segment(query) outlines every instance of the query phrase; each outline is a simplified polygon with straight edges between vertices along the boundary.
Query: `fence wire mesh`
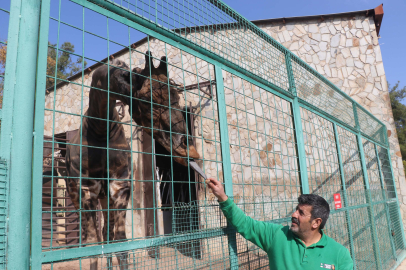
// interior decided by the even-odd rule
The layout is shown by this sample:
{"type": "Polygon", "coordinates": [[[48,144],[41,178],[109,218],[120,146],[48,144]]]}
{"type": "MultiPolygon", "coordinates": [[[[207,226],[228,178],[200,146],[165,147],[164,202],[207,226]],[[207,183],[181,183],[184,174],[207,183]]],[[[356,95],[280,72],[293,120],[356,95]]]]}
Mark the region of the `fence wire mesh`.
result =
{"type": "Polygon", "coordinates": [[[316,75],[308,66],[295,59],[292,63],[293,77],[294,75],[296,88],[298,97],[339,120],[351,127],[355,127],[356,126],[352,102],[345,96],[316,75]]]}
{"type": "Polygon", "coordinates": [[[386,136],[385,132],[386,132],[385,126],[373,117],[372,117],[368,114],[362,109],[357,106],[357,110],[358,120],[360,125],[360,129],[362,133],[382,144],[386,144],[387,142],[386,136]]]}
{"type": "Polygon", "coordinates": [[[394,243],[392,239],[392,234],[389,222],[390,220],[387,203],[382,203],[374,205],[375,228],[376,228],[378,236],[378,240],[380,255],[382,259],[382,265],[387,268],[391,268],[396,262],[396,254],[394,248],[394,243]]]}
{"type": "Polygon", "coordinates": [[[125,258],[126,262],[126,269],[188,269],[229,269],[230,265],[228,249],[226,236],[207,236],[204,240],[204,248],[201,249],[201,258],[196,258],[196,253],[193,249],[194,240],[187,240],[169,244],[160,244],[153,247],[128,251],[129,252],[118,252],[106,254],[98,256],[87,257],[61,262],[48,264],[44,264],[42,270],[61,269],[89,269],[91,262],[97,260],[100,269],[119,269],[123,264],[118,261],[125,258]],[[215,253],[212,251],[221,251],[215,253]],[[155,253],[159,251],[159,254],[155,253]]]}
{"type": "Polygon", "coordinates": [[[366,203],[366,199],[364,195],[365,191],[365,183],[362,170],[361,160],[357,144],[357,140],[356,135],[345,129],[338,126],[338,138],[339,140],[344,172],[346,190],[348,207],[349,206],[361,205],[366,203]]]}
{"type": "Polygon", "coordinates": [[[251,197],[256,197],[260,200],[265,196],[269,196],[277,200],[295,200],[300,194],[300,183],[298,175],[298,171],[296,147],[294,139],[294,129],[290,103],[267,91],[225,71],[224,74],[225,101],[228,127],[234,196],[251,197]]]}
{"type": "Polygon", "coordinates": [[[372,252],[374,248],[373,245],[374,242],[372,237],[371,222],[368,216],[368,210],[367,207],[349,210],[349,214],[352,222],[352,234],[355,248],[352,256],[357,269],[379,269],[376,263],[376,258],[374,252],[372,252]]]}
{"type": "MultiPolygon", "coordinates": [[[[132,160],[127,170],[137,179],[141,173],[142,179],[132,180],[131,189],[141,193],[139,186],[146,192],[152,192],[157,198],[145,198],[143,203],[137,194],[131,194],[131,205],[128,209],[135,211],[132,215],[151,215],[152,226],[160,215],[175,215],[173,208],[175,203],[187,203],[205,196],[205,182],[188,167],[180,167],[178,163],[188,166],[188,157],[193,158],[201,166],[206,174],[219,177],[221,170],[221,156],[216,95],[213,66],[204,61],[170,46],[161,41],[148,39],[144,44],[134,47],[106,65],[101,63],[86,70],[90,75],[83,75],[74,82],[58,85],[58,81],[67,82],[58,78],[57,72],[47,78],[53,79],[57,82],[46,98],[45,124],[45,148],[50,150],[44,154],[44,179],[53,182],[43,188],[52,190],[42,199],[49,199],[50,206],[44,207],[44,215],[64,215],[77,212],[73,207],[67,208],[66,204],[70,204],[67,194],[71,193],[68,181],[72,178],[79,179],[76,185],[90,185],[86,182],[100,181],[102,186],[114,181],[119,185],[122,180],[108,162],[107,165],[111,173],[103,176],[102,172],[92,175],[87,163],[91,161],[92,154],[114,156],[123,154],[132,160]],[[91,111],[93,106],[98,110],[97,100],[99,95],[117,95],[112,99],[124,99],[128,97],[113,92],[115,88],[112,81],[110,88],[103,85],[99,88],[93,84],[96,76],[102,76],[99,71],[107,68],[121,72],[128,72],[131,62],[132,76],[140,76],[139,80],[149,80],[153,81],[145,88],[137,89],[141,93],[134,93],[130,107],[107,99],[114,118],[107,120],[91,111]],[[105,141],[110,141],[108,146],[95,145],[90,148],[89,135],[93,119],[100,125],[109,125],[109,132],[113,132],[113,128],[123,126],[123,139],[130,142],[131,147],[123,149],[111,139],[105,140],[109,133],[96,134],[105,141]],[[73,177],[69,170],[74,160],[75,149],[70,147],[75,146],[78,164],[87,173],[73,177]],[[172,149],[180,145],[169,145],[170,137],[196,153],[191,157],[180,149],[172,149]],[[158,67],[167,64],[170,78],[155,77],[158,67]],[[160,89],[156,89],[155,81],[166,91],[171,91],[172,105],[159,103],[168,95],[160,89]],[[155,54],[166,57],[166,62],[153,58],[155,54]],[[145,72],[135,75],[137,68],[142,68],[145,72]],[[134,166],[144,167],[142,172],[134,170],[134,166]],[[67,92],[71,94],[71,98],[67,103],[65,99],[67,92]],[[56,189],[60,189],[60,197],[52,193],[56,189]],[[126,59],[130,63],[127,68],[123,63],[126,59]],[[151,58],[147,55],[145,51],[153,52],[151,58]],[[52,200],[68,200],[60,202],[52,200]],[[164,213],[157,214],[156,210],[164,213]],[[136,123],[131,122],[135,118],[136,123]]],[[[101,209],[96,202],[95,209],[84,209],[98,214],[97,220],[106,218],[112,210],[101,209]]],[[[177,219],[177,231],[189,231],[190,223],[182,225],[181,219],[177,219]]],[[[148,227],[150,236],[173,233],[157,232],[158,228],[148,227]]],[[[136,239],[141,228],[131,228],[131,239],[136,239]]],[[[195,213],[196,226],[198,227],[200,217],[195,213]]],[[[81,225],[84,217],[74,217],[81,225]]],[[[53,246],[52,235],[48,248],[59,248],[53,246]]],[[[92,164],[106,170],[100,164],[92,164]]],[[[86,54],[81,57],[87,62],[86,54]]],[[[82,245],[80,235],[78,246],[82,245]]],[[[59,226],[67,226],[65,221],[59,226]]],[[[58,47],[49,46],[58,51],[58,47]]],[[[58,54],[57,59],[64,57],[58,54]]],[[[53,223],[50,223],[52,233],[53,223]]],[[[127,29],[130,34],[132,29],[127,29]]]]}
{"type": "Polygon", "coordinates": [[[338,158],[334,132],[332,123],[325,119],[305,109],[301,108],[301,113],[303,133],[306,155],[306,160],[309,183],[309,188],[310,192],[321,196],[325,198],[330,203],[330,207],[334,208],[334,203],[332,195],[336,193],[340,193],[342,189],[338,158]]]}
{"type": "MultiPolygon", "coordinates": [[[[246,215],[256,220],[275,223],[283,225],[288,225],[291,215],[295,210],[297,204],[297,200],[278,200],[271,196],[265,196],[259,200],[257,197],[235,197],[233,198],[239,208],[243,209],[246,215]]],[[[262,249],[243,238],[241,235],[238,235],[236,241],[238,261],[238,266],[243,269],[269,269],[269,259],[267,254],[262,249]]]]}
{"type": "Polygon", "coordinates": [[[375,145],[371,142],[364,139],[362,140],[364,151],[365,157],[365,161],[367,169],[369,184],[370,189],[372,193],[372,201],[380,201],[384,200],[383,188],[381,184],[381,180],[380,173],[378,165],[378,160],[376,154],[375,145]]]}
{"type": "Polygon", "coordinates": [[[382,177],[382,181],[383,187],[387,193],[387,198],[389,199],[396,198],[396,189],[395,184],[393,180],[390,161],[391,162],[390,158],[389,158],[387,149],[384,148],[380,146],[376,146],[377,148],[378,155],[379,159],[382,177]]]}
{"type": "Polygon", "coordinates": [[[7,198],[8,188],[6,174],[7,176],[7,165],[4,160],[0,160],[0,268],[6,268],[6,256],[7,234],[7,209],[8,211],[7,198]]]}
{"type": "Polygon", "coordinates": [[[405,246],[402,234],[403,227],[398,212],[397,207],[398,209],[398,202],[394,200],[392,201],[387,202],[388,209],[390,217],[390,225],[392,240],[393,238],[396,254],[397,255],[398,255],[404,250],[405,246]]]}
{"type": "MultiPolygon", "coordinates": [[[[248,216],[258,220],[288,225],[304,187],[308,184],[309,192],[323,196],[329,203],[332,211],[324,232],[350,250],[356,269],[390,269],[405,249],[403,231],[384,125],[359,107],[349,98],[301,60],[292,55],[290,75],[286,63],[291,54],[281,45],[220,1],[128,0],[51,0],[47,46],[47,63],[44,77],[39,70],[37,79],[45,82],[44,110],[36,110],[36,119],[45,122],[42,142],[42,173],[32,181],[42,187],[42,194],[33,194],[33,205],[41,210],[41,223],[33,233],[39,235],[42,269],[88,269],[96,264],[99,269],[226,269],[238,267],[245,269],[269,268],[266,253],[231,230],[213,194],[209,192],[203,175],[215,177],[234,190],[229,195],[248,216]],[[175,39],[158,33],[156,26],[188,42],[188,46],[180,46],[175,39]],[[335,209],[333,197],[338,192],[343,199],[342,209],[335,209]],[[112,5],[125,12],[127,21],[113,12],[112,5]],[[138,24],[131,21],[133,14],[150,24],[138,24]],[[302,140],[306,155],[300,156],[298,135],[302,140]],[[292,96],[299,98],[299,106],[292,102],[292,96]],[[300,128],[296,126],[294,116],[299,118],[300,128]],[[111,247],[107,253],[102,250],[111,247]]],[[[0,162],[0,267],[5,266],[7,197],[6,165],[0,162]]],[[[0,6],[0,23],[7,26],[10,15],[10,1],[1,1],[0,6]]],[[[0,54],[7,46],[8,26],[0,29],[0,54]]],[[[6,57],[0,59],[0,98],[2,97],[6,57]]]]}
{"type": "Polygon", "coordinates": [[[219,1],[191,0],[182,1],[176,0],[159,0],[149,1],[145,0],[125,1],[113,1],[118,5],[180,36],[209,51],[214,53],[240,67],[247,70],[281,88],[287,90],[289,87],[285,62],[285,49],[277,42],[272,39],[244,18],[239,15],[219,1]]]}

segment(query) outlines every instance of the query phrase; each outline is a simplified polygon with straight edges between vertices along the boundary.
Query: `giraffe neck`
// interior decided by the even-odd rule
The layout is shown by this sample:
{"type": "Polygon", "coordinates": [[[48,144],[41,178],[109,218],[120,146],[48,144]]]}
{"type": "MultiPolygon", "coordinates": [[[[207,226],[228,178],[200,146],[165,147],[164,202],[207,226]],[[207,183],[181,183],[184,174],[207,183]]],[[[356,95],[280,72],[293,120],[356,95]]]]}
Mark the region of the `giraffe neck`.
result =
{"type": "Polygon", "coordinates": [[[102,141],[107,140],[108,135],[109,139],[113,138],[117,131],[120,125],[115,122],[120,121],[117,112],[115,108],[116,104],[116,100],[108,99],[108,93],[98,90],[92,88],[90,91],[89,100],[89,107],[86,115],[91,118],[87,118],[87,122],[89,127],[88,131],[93,137],[97,138],[102,141]],[[106,123],[108,118],[112,122],[106,123]]]}

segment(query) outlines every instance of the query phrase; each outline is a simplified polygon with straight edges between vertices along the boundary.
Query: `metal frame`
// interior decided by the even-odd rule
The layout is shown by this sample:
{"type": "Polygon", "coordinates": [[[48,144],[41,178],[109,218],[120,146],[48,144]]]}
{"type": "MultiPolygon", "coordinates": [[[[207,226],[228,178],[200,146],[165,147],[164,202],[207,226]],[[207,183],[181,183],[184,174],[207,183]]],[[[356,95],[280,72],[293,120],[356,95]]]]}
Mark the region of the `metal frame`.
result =
{"type": "MultiPolygon", "coordinates": [[[[215,65],[216,82],[216,86],[219,106],[219,118],[221,125],[220,129],[221,135],[221,147],[223,160],[223,164],[225,191],[227,196],[233,197],[233,187],[231,175],[230,148],[228,138],[228,129],[227,124],[223,124],[228,122],[227,121],[226,107],[220,104],[225,104],[225,98],[222,72],[221,65],[215,65]]],[[[230,257],[230,269],[238,269],[237,244],[236,236],[236,232],[234,228],[229,223],[228,225],[229,233],[227,234],[230,257]]]]}
{"type": "Polygon", "coordinates": [[[34,112],[34,100],[37,65],[37,53],[40,10],[40,1],[17,0],[12,2],[10,11],[9,36],[8,40],[7,61],[5,81],[4,101],[1,134],[1,158],[5,159],[9,165],[8,186],[9,184],[8,215],[7,252],[7,269],[30,269],[30,230],[32,179],[32,152],[34,112]]]}
{"type": "MultiPolygon", "coordinates": [[[[6,180],[6,191],[9,187],[8,209],[9,217],[8,225],[7,268],[12,269],[41,269],[41,264],[51,262],[156,246],[184,241],[227,235],[231,269],[238,269],[238,258],[236,232],[230,225],[223,229],[215,229],[189,234],[181,234],[175,236],[107,244],[103,246],[90,246],[65,250],[55,250],[43,252],[41,248],[41,185],[35,185],[42,182],[42,161],[44,126],[44,107],[45,91],[35,89],[45,89],[46,59],[47,54],[50,5],[50,0],[39,1],[13,0],[11,8],[7,58],[4,104],[2,109],[1,144],[0,157],[8,173],[0,177],[6,180]],[[15,110],[18,95],[26,97],[18,100],[19,110],[15,110]],[[35,117],[31,116],[35,106],[35,117]],[[24,44],[24,50],[17,49],[24,44]],[[27,19],[21,21],[20,16],[27,19]],[[24,171],[20,168],[24,163],[24,171]]],[[[238,21],[244,21],[261,37],[284,53],[289,83],[289,92],[229,61],[154,23],[143,18],[110,1],[98,0],[71,0],[76,3],[145,33],[204,60],[214,65],[215,69],[219,116],[224,179],[226,194],[233,197],[233,188],[224,87],[222,71],[227,71],[291,103],[300,173],[301,188],[303,194],[309,193],[309,181],[302,127],[301,108],[309,110],[333,123],[337,154],[345,207],[341,210],[332,211],[333,214],[345,211],[350,244],[351,254],[355,253],[352,224],[349,210],[367,207],[372,236],[376,268],[383,269],[377,233],[374,223],[374,205],[384,203],[387,222],[391,219],[386,203],[388,200],[385,194],[384,201],[372,202],[362,140],[364,138],[373,142],[378,163],[381,184],[384,193],[383,177],[377,151],[377,144],[387,150],[389,159],[390,154],[387,136],[383,129],[384,125],[372,115],[326,79],[254,25],[220,1],[208,0],[222,10],[233,11],[229,13],[238,21]],[[304,67],[346,99],[352,102],[355,126],[349,125],[298,97],[292,67],[292,60],[304,67]],[[366,189],[367,203],[362,205],[348,206],[344,170],[337,130],[337,125],[356,135],[366,189]],[[383,141],[379,141],[360,130],[357,108],[382,125],[383,141]]],[[[397,258],[395,247],[391,241],[393,257],[397,258]]],[[[393,183],[395,183],[392,164],[390,164],[393,183]]],[[[404,245],[406,244],[403,228],[401,232],[404,245]]],[[[400,219],[399,204],[397,213],[400,219]]],[[[396,185],[394,184],[395,193],[397,198],[396,185]]]]}

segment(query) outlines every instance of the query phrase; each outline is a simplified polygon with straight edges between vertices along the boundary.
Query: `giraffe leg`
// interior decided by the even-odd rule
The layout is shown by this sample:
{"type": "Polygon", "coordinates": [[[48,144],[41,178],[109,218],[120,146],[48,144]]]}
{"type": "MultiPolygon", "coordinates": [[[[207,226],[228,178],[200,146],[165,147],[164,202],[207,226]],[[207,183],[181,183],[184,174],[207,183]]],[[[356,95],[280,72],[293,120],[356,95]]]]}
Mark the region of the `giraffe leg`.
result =
{"type": "MultiPolygon", "coordinates": [[[[127,208],[130,196],[130,181],[112,181],[110,184],[110,191],[111,201],[113,204],[110,208],[115,209],[114,214],[114,240],[122,240],[126,239],[125,227],[126,215],[127,208]]],[[[117,259],[121,270],[128,270],[128,261],[127,259],[128,255],[125,251],[119,255],[117,255],[117,259]]]]}
{"type": "MultiPolygon", "coordinates": [[[[96,229],[96,236],[98,236],[97,229],[96,219],[95,218],[95,212],[91,212],[91,213],[87,212],[82,212],[82,225],[81,223],[82,236],[85,243],[90,243],[91,241],[95,242],[96,241],[94,233],[89,233],[89,229],[93,228],[96,229]],[[92,217],[92,213],[94,214],[94,217],[92,217]]],[[[73,178],[69,179],[68,177],[67,182],[67,187],[68,193],[74,205],[76,210],[80,210],[80,200],[78,184],[78,180],[73,178]]],[[[94,202],[90,197],[90,192],[82,190],[82,204],[85,210],[96,209],[95,206],[97,206],[97,198],[94,202]]],[[[98,263],[97,258],[90,258],[90,270],[97,270],[98,263]]],[[[71,174],[77,176],[77,175],[71,172],[71,174]]]]}
{"type": "MultiPolygon", "coordinates": [[[[83,208],[82,215],[82,232],[83,240],[86,244],[90,244],[102,241],[101,240],[98,231],[97,221],[96,216],[97,212],[96,211],[98,202],[97,195],[91,191],[87,190],[82,190],[82,204],[83,208]]],[[[98,270],[98,258],[90,258],[90,270],[98,270]]]]}
{"type": "MultiPolygon", "coordinates": [[[[107,238],[108,231],[109,231],[109,239],[110,241],[114,239],[111,237],[115,234],[111,233],[112,229],[113,231],[113,227],[109,225],[109,228],[111,229],[108,230],[108,224],[110,224],[108,212],[109,210],[108,206],[107,197],[105,198],[100,200],[101,205],[103,210],[103,228],[102,232],[103,236],[103,242],[107,242],[108,239],[107,238]]],[[[113,269],[112,261],[112,257],[108,255],[107,260],[107,269],[109,270],[113,269]]],[[[111,221],[114,219],[110,218],[111,221]]]]}

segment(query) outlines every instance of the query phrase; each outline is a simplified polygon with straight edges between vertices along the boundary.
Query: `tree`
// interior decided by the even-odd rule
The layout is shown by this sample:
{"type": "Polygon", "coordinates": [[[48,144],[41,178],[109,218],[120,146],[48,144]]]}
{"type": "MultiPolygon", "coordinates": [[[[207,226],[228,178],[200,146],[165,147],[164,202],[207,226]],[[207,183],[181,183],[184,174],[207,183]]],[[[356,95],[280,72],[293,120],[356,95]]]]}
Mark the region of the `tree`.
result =
{"type": "MultiPolygon", "coordinates": [[[[71,53],[74,53],[74,45],[69,42],[64,42],[60,47],[61,50],[58,51],[58,57],[57,59],[56,44],[48,43],[49,47],[48,48],[47,69],[46,74],[48,75],[46,81],[46,88],[51,87],[54,83],[54,77],[61,79],[65,79],[80,71],[82,67],[82,63],[83,59],[81,57],[77,57],[76,61],[73,60],[71,53]],[[55,74],[55,69],[56,61],[58,61],[58,65],[56,69],[56,77],[55,74]]],[[[7,47],[6,43],[0,43],[0,110],[2,107],[3,98],[4,78],[6,59],[7,47]]],[[[86,61],[83,62],[85,68],[87,64],[86,61]]],[[[1,120],[0,122],[0,128],[1,126],[1,120]]]]}
{"type": "MultiPolygon", "coordinates": [[[[60,79],[65,79],[73,75],[78,72],[82,69],[82,64],[83,58],[78,56],[75,62],[71,54],[75,52],[74,45],[69,42],[65,42],[60,46],[60,50],[58,50],[58,58],[57,55],[56,44],[49,43],[48,51],[47,66],[47,75],[48,75],[46,83],[46,88],[50,87],[54,84],[55,78],[60,79]],[[55,68],[57,62],[56,73],[55,75],[55,68]]],[[[85,60],[83,64],[85,68],[87,64],[85,60]]]]}
{"type": "MultiPolygon", "coordinates": [[[[4,44],[0,43],[0,109],[2,109],[3,96],[4,82],[4,78],[5,66],[6,58],[7,46],[4,44]]],[[[0,121],[0,130],[1,128],[1,119],[0,121]]]]}
{"type": "MultiPolygon", "coordinates": [[[[60,47],[61,50],[58,51],[58,57],[56,57],[57,52],[56,49],[56,44],[49,43],[48,51],[47,64],[47,72],[46,72],[48,76],[46,80],[46,88],[51,87],[54,83],[54,77],[61,79],[65,79],[71,76],[80,71],[82,67],[82,63],[83,59],[78,56],[75,62],[71,54],[75,52],[74,45],[69,42],[64,42],[60,47]],[[55,65],[58,60],[58,64],[55,77],[55,65]]],[[[0,44],[0,75],[4,76],[4,72],[6,61],[7,44],[0,44]]],[[[0,109],[1,107],[3,95],[4,79],[0,79],[0,109]]],[[[84,61],[84,68],[88,64],[84,61]]]]}
{"type": "MultiPolygon", "coordinates": [[[[406,97],[406,85],[401,89],[399,85],[399,81],[391,88],[389,82],[388,84],[389,92],[392,109],[393,116],[396,129],[398,137],[403,163],[405,164],[406,158],[406,105],[401,103],[406,97]]],[[[405,171],[406,173],[406,166],[405,171]]]]}

